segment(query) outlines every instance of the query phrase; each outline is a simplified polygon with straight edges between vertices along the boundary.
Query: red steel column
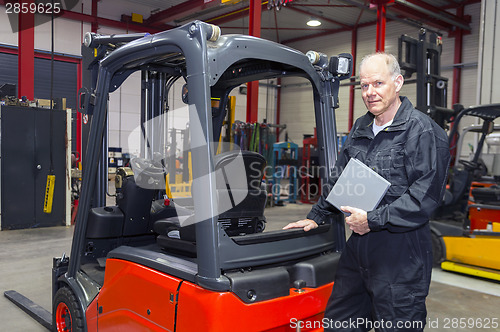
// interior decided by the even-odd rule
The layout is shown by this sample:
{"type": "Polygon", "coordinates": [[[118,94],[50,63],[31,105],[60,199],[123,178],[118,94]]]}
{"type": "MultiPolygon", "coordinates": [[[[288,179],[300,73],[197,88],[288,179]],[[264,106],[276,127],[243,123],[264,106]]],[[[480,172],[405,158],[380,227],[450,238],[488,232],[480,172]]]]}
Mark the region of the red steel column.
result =
{"type": "MultiPolygon", "coordinates": [[[[257,122],[258,116],[258,101],[259,85],[258,81],[254,81],[247,84],[247,112],[246,121],[252,123],[257,122]]],[[[249,35],[251,36],[260,37],[261,25],[261,0],[250,0],[249,15],[249,35]]]]}
{"type": "MultiPolygon", "coordinates": [[[[348,126],[348,130],[350,131],[353,125],[354,117],[355,90],[355,86],[351,85],[349,89],[350,89],[349,94],[349,103],[348,126]]],[[[356,71],[356,64],[357,42],[357,28],[352,29],[351,46],[351,54],[353,58],[353,71],[352,75],[354,78],[356,71]]],[[[354,83],[355,79],[351,77],[351,83],[354,83]]]]}
{"type": "MultiPolygon", "coordinates": [[[[21,13],[18,15],[19,19],[18,26],[19,30],[18,35],[18,48],[19,52],[18,57],[18,97],[20,98],[23,96],[30,100],[34,100],[34,19],[34,13],[27,12],[29,13],[21,13]]],[[[32,0],[28,1],[29,3],[35,2],[32,0]]]]}
{"type": "Polygon", "coordinates": [[[95,21],[91,23],[91,32],[96,33],[97,33],[98,28],[99,26],[97,21],[98,15],[97,17],[98,5],[98,0],[92,0],[91,7],[91,14],[95,21]]]}
{"type": "Polygon", "coordinates": [[[378,4],[377,7],[377,20],[376,41],[376,52],[384,52],[385,48],[385,41],[386,19],[386,5],[384,4],[378,4]]]}

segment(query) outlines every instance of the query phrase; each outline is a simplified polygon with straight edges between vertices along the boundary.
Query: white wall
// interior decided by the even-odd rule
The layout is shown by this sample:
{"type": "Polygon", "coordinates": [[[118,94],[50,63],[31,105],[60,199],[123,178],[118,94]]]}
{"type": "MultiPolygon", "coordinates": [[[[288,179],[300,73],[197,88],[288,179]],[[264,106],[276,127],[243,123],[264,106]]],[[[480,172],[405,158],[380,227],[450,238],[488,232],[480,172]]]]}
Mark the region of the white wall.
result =
{"type": "MultiPolygon", "coordinates": [[[[1,6],[0,15],[0,43],[3,44],[17,46],[18,44],[18,33],[13,31],[9,20],[9,16],[6,14],[6,10],[2,9],[6,7],[1,6]]],[[[11,17],[15,22],[13,23],[17,28],[18,21],[16,15],[10,15],[11,17]]]]}

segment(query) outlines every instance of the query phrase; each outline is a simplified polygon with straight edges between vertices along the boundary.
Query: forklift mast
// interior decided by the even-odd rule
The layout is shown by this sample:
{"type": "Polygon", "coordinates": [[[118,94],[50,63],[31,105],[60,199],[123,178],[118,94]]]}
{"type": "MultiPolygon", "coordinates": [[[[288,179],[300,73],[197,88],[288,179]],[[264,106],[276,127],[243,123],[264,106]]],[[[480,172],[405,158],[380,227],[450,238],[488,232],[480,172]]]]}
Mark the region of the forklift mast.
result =
{"type": "Polygon", "coordinates": [[[405,78],[410,78],[415,72],[416,76],[416,89],[417,93],[416,102],[416,108],[431,117],[440,127],[445,128],[446,123],[455,112],[447,108],[447,98],[448,78],[441,76],[441,63],[440,59],[442,51],[442,37],[436,33],[428,31],[422,27],[418,39],[403,35],[399,38],[398,51],[398,60],[401,68],[405,73],[405,78]]]}

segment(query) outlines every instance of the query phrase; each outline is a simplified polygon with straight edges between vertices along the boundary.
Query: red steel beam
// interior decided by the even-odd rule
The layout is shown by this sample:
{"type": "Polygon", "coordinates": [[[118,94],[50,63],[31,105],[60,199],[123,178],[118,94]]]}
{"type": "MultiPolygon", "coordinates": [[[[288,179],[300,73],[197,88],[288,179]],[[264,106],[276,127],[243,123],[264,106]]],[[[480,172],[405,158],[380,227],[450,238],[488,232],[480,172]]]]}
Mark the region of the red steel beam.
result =
{"type": "MultiPolygon", "coordinates": [[[[18,95],[19,99],[24,96],[30,100],[34,100],[34,38],[35,28],[34,30],[35,17],[34,13],[27,12],[29,13],[23,13],[18,15],[19,18],[18,25],[19,30],[18,35],[18,95]]],[[[34,3],[34,0],[28,0],[28,3],[34,3]]]]}
{"type": "MultiPolygon", "coordinates": [[[[253,81],[248,83],[247,88],[247,108],[246,121],[250,123],[257,122],[258,118],[258,105],[259,83],[258,81],[253,81]]],[[[260,37],[261,25],[261,0],[250,0],[249,23],[249,35],[251,36],[260,37]]]]}
{"type": "Polygon", "coordinates": [[[91,7],[91,15],[94,19],[91,23],[91,32],[96,33],[99,27],[99,25],[97,21],[98,13],[98,0],[92,0],[91,7]]]}
{"type": "MultiPolygon", "coordinates": [[[[269,30],[296,31],[329,31],[333,29],[323,28],[288,28],[279,27],[273,26],[275,27],[261,27],[261,30],[269,30]]],[[[245,29],[247,28],[243,26],[223,26],[224,30],[229,29],[236,29],[240,30],[245,29]]],[[[349,31],[353,28],[349,27],[349,31]]]]}
{"type": "Polygon", "coordinates": [[[202,10],[212,7],[220,5],[220,1],[214,0],[190,0],[161,11],[157,13],[153,14],[145,20],[145,24],[150,25],[157,25],[161,23],[169,22],[174,20],[182,18],[190,14],[193,14],[202,10]]]}
{"type": "Polygon", "coordinates": [[[137,24],[131,23],[127,23],[119,21],[97,17],[97,18],[90,15],[85,14],[72,11],[61,10],[61,17],[68,19],[73,20],[79,21],[87,23],[91,23],[95,22],[99,25],[121,29],[130,31],[155,33],[160,32],[166,30],[157,28],[159,27],[154,27],[146,25],[137,24]]]}
{"type": "Polygon", "coordinates": [[[344,5],[326,4],[306,4],[296,3],[294,2],[292,3],[294,7],[326,7],[349,8],[353,8],[357,6],[351,5],[344,5]]]}
{"type": "Polygon", "coordinates": [[[463,18],[456,15],[450,13],[444,10],[439,7],[434,6],[426,2],[419,0],[396,0],[397,3],[407,7],[416,9],[421,11],[421,16],[430,16],[442,22],[444,22],[451,26],[463,26],[466,30],[470,31],[470,27],[469,23],[463,18]]]}
{"type": "Polygon", "coordinates": [[[472,4],[479,3],[482,1],[480,0],[464,0],[459,3],[454,3],[440,7],[443,10],[449,9],[453,9],[457,8],[461,6],[471,5],[472,4]]]}
{"type": "MultiPolygon", "coordinates": [[[[283,7],[297,12],[299,12],[309,16],[315,16],[314,14],[302,9],[298,8],[297,7],[293,5],[290,5],[286,7],[283,7]]],[[[323,16],[319,16],[320,19],[334,24],[339,25],[343,27],[350,27],[350,26],[344,23],[339,22],[335,20],[330,19],[323,16]]]]}
{"type": "MultiPolygon", "coordinates": [[[[304,40],[308,40],[308,39],[320,37],[342,32],[350,31],[355,28],[353,25],[352,27],[335,29],[331,29],[315,34],[299,37],[294,38],[282,41],[281,43],[284,44],[288,44],[304,40]]],[[[376,20],[371,22],[366,22],[362,24],[357,25],[358,29],[359,28],[370,26],[376,24],[376,20]]]]}
{"type": "Polygon", "coordinates": [[[384,4],[378,4],[377,7],[377,19],[376,40],[376,52],[384,52],[385,48],[385,43],[386,21],[386,5],[384,4]]]}
{"type": "MultiPolygon", "coordinates": [[[[239,9],[213,18],[212,18],[204,20],[205,22],[217,25],[220,25],[225,23],[230,22],[249,16],[249,13],[250,7],[246,7],[239,9]]],[[[261,11],[267,9],[267,1],[263,1],[261,7],[261,11]]]]}
{"type": "MultiPolygon", "coordinates": [[[[72,11],[61,9],[60,16],[58,13],[57,17],[61,17],[66,19],[79,21],[92,24],[97,24],[97,26],[104,26],[131,31],[138,32],[144,32],[155,33],[170,29],[171,27],[167,25],[162,27],[163,29],[156,27],[150,26],[146,24],[139,24],[127,22],[123,22],[104,18],[97,17],[90,15],[72,11]]],[[[6,0],[0,0],[0,5],[5,5],[6,0]]]]}
{"type": "Polygon", "coordinates": [[[428,16],[423,16],[422,13],[415,10],[411,8],[401,5],[395,2],[390,8],[390,12],[396,13],[402,17],[406,18],[410,18],[421,22],[438,29],[449,31],[452,27],[450,24],[440,21],[433,19],[428,16]]]}

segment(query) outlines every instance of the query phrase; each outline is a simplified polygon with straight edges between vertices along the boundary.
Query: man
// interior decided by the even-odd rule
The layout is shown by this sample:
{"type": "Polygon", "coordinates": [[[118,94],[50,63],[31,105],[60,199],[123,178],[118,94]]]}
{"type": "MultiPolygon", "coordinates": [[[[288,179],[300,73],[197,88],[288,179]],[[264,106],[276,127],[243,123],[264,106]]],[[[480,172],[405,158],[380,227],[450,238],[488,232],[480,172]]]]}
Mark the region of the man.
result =
{"type": "MultiPolygon", "coordinates": [[[[378,53],[365,56],[360,65],[360,77],[363,100],[369,112],[356,120],[336,163],[337,171],[329,185],[333,185],[350,158],[356,158],[375,170],[392,184],[376,210],[367,211],[347,206],[340,208],[350,216],[345,218],[346,224],[353,232],[340,259],[333,290],[325,312],[324,331],[367,331],[374,327],[377,331],[396,331],[400,330],[423,331],[426,319],[425,299],[428,293],[432,264],[432,250],[429,218],[443,197],[448,165],[450,158],[446,133],[430,118],[414,108],[408,98],[398,96],[404,81],[396,58],[390,54],[378,53]]],[[[340,212],[326,201],[327,189],[304,220],[289,224],[285,228],[302,228],[306,231],[317,227],[330,215],[340,212]]]]}

